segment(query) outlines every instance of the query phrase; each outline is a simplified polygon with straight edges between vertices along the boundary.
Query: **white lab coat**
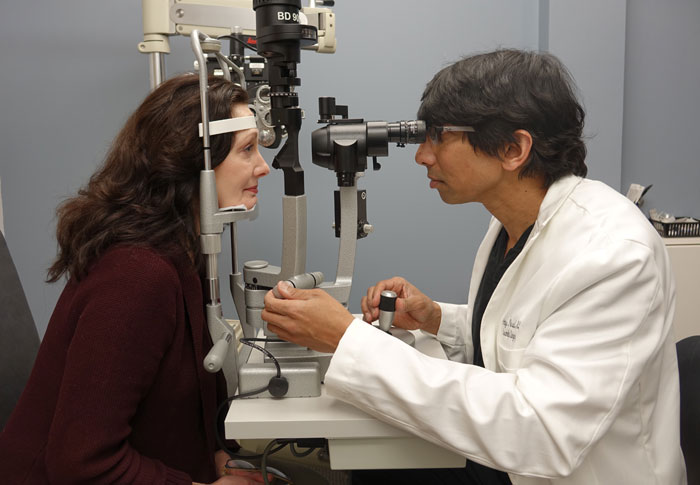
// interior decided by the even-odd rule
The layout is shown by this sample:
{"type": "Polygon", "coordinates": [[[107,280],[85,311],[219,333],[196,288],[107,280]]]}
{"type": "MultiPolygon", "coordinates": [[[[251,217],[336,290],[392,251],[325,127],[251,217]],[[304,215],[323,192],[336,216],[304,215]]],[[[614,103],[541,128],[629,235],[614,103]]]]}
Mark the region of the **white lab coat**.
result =
{"type": "Polygon", "coordinates": [[[438,336],[451,361],[428,357],[357,319],[352,323],[341,340],[324,380],[329,394],[350,403],[387,422],[487,466],[507,471],[515,485],[617,485],[630,484],[681,485],[687,483],[679,435],[679,389],[675,342],[671,327],[676,289],[663,242],[639,210],[619,193],[599,182],[568,176],[550,186],[527,243],[499,282],[483,315],[481,337],[485,368],[463,364],[472,361],[471,310],[491,248],[502,226],[493,219],[475,258],[467,305],[442,304],[442,319],[438,336]]]}

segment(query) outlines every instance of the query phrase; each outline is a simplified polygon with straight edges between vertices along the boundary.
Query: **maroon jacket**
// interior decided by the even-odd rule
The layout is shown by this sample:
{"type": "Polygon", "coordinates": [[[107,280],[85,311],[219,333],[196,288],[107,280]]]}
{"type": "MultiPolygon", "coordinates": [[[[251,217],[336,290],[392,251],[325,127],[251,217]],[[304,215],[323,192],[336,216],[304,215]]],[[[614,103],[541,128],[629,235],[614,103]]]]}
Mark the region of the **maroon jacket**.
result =
{"type": "Polygon", "coordinates": [[[192,264],[184,258],[167,258],[148,248],[119,247],[111,249],[99,259],[82,281],[67,284],[57,304],[42,342],[30,379],[0,438],[0,482],[11,484],[190,484],[194,481],[209,482],[216,480],[214,460],[215,446],[214,426],[217,396],[223,397],[225,384],[222,376],[209,374],[203,368],[202,361],[211,344],[205,322],[201,282],[192,264]]]}

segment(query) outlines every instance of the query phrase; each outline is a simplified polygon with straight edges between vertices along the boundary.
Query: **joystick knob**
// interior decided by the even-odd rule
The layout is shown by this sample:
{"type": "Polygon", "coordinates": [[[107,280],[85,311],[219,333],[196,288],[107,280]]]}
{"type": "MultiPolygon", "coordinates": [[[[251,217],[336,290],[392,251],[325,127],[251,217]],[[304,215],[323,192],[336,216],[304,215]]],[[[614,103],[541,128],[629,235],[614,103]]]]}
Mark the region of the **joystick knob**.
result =
{"type": "Polygon", "coordinates": [[[394,318],[395,306],[397,295],[394,291],[385,290],[381,292],[379,307],[379,326],[381,330],[388,332],[393,322],[394,318]]]}

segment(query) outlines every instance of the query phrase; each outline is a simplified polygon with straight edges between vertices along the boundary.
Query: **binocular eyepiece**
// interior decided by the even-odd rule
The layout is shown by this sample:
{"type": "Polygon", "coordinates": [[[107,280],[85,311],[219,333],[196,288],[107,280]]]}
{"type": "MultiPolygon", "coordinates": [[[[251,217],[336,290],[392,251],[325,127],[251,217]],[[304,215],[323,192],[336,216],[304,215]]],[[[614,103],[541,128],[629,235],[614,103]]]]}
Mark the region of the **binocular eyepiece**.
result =
{"type": "Polygon", "coordinates": [[[319,98],[320,123],[330,123],[312,133],[312,160],[314,164],[336,171],[340,186],[353,185],[355,173],[365,171],[367,167],[367,157],[373,157],[375,170],[380,168],[375,157],[388,156],[388,143],[393,142],[402,147],[408,143],[415,144],[423,143],[426,138],[426,123],[420,120],[389,122],[381,121],[365,121],[361,119],[349,119],[347,106],[335,105],[335,98],[319,98]],[[333,118],[338,114],[342,118],[333,118]]]}
{"type": "Polygon", "coordinates": [[[409,121],[400,121],[387,123],[388,137],[388,142],[393,142],[397,143],[397,146],[405,146],[405,144],[419,144],[425,142],[426,138],[426,123],[422,120],[411,120],[409,121]]]}

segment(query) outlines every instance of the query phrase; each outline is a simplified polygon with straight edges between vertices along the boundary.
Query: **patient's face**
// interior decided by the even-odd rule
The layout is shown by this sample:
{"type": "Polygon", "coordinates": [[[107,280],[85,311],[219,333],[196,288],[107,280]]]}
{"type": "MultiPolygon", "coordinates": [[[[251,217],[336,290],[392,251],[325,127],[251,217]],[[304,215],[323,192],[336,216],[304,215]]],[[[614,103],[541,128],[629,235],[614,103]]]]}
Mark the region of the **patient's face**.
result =
{"type": "MultiPolygon", "coordinates": [[[[243,204],[247,209],[251,209],[257,202],[258,186],[258,180],[269,173],[270,169],[258,150],[258,130],[254,128],[235,132],[231,149],[226,158],[214,169],[215,175],[219,206],[221,208],[243,204]]],[[[237,104],[232,108],[232,117],[252,116],[252,111],[244,104],[237,104]]]]}

